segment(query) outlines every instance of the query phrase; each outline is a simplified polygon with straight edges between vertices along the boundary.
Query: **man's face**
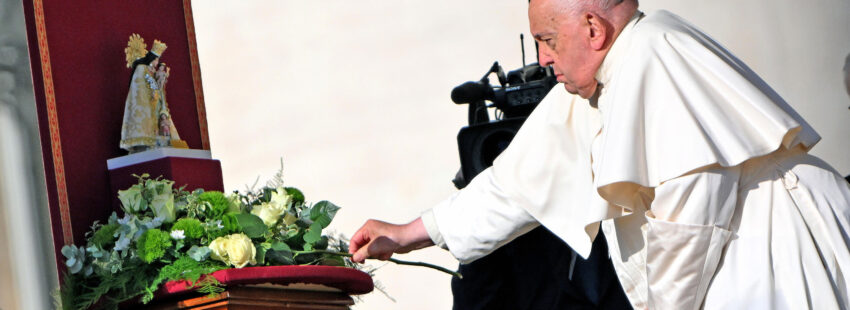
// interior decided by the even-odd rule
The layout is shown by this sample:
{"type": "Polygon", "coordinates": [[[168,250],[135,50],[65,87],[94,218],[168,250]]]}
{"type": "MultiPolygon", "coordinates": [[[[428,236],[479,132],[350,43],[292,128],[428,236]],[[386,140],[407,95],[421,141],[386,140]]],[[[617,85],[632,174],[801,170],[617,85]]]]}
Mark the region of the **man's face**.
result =
{"type": "Polygon", "coordinates": [[[540,58],[539,63],[543,66],[552,66],[558,82],[563,83],[568,92],[579,95],[584,98],[589,98],[595,92],[597,83],[594,77],[602,60],[594,56],[594,51],[591,47],[585,32],[589,31],[586,25],[581,24],[582,17],[577,14],[570,14],[565,12],[553,5],[551,0],[533,0],[529,6],[529,17],[531,33],[539,43],[540,58]]]}

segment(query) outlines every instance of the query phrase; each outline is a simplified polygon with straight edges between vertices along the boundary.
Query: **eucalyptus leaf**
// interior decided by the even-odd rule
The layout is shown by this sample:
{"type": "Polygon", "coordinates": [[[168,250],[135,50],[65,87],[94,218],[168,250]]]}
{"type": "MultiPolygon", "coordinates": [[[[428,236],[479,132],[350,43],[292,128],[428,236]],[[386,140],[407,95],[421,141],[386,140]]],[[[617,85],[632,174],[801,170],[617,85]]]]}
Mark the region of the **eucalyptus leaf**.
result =
{"type": "Polygon", "coordinates": [[[200,247],[193,245],[189,250],[187,253],[190,257],[196,261],[200,262],[205,260],[210,256],[211,250],[209,247],[200,247]]]}
{"type": "Polygon", "coordinates": [[[66,245],[62,247],[61,252],[66,258],[66,259],[70,259],[74,257],[75,255],[76,250],[76,246],[72,245],[66,245]]]}
{"type": "Polygon", "coordinates": [[[296,220],[294,224],[303,229],[309,228],[313,221],[309,219],[309,213],[307,213],[302,216],[296,220]]]}
{"type": "Polygon", "coordinates": [[[262,237],[268,228],[263,222],[262,219],[255,215],[247,213],[240,213],[234,215],[239,225],[247,236],[251,238],[258,238],[262,237]]]}
{"type": "Polygon", "coordinates": [[[307,245],[313,245],[321,240],[321,232],[323,228],[319,222],[314,222],[303,236],[303,240],[305,241],[305,250],[307,245]]]}

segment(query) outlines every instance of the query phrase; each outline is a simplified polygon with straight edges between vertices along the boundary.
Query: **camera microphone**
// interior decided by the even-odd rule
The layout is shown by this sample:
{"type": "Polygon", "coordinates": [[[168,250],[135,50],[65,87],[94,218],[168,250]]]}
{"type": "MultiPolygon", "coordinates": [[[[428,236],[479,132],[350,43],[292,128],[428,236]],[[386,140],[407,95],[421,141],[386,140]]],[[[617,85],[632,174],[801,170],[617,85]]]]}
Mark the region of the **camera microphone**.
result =
{"type": "Polygon", "coordinates": [[[470,81],[462,84],[454,88],[451,93],[451,100],[457,104],[462,104],[476,102],[486,100],[492,100],[496,97],[493,88],[489,85],[474,81],[470,81]]]}

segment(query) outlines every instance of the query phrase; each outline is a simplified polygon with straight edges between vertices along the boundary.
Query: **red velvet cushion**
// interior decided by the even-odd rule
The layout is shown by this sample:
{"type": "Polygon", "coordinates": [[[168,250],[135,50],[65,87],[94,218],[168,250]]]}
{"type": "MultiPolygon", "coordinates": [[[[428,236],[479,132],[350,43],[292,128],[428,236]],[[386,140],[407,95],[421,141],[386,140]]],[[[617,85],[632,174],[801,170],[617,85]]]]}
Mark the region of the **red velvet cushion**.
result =
{"type": "MultiPolygon", "coordinates": [[[[220,282],[225,285],[256,284],[270,283],[277,284],[292,284],[296,283],[319,284],[339,289],[346,293],[354,295],[368,293],[373,290],[372,278],[366,273],[352,268],[329,266],[264,266],[262,267],[248,267],[237,269],[227,269],[218,271],[211,274],[220,282]]],[[[165,284],[163,295],[183,293],[190,290],[188,281],[170,281],[165,284]]]]}

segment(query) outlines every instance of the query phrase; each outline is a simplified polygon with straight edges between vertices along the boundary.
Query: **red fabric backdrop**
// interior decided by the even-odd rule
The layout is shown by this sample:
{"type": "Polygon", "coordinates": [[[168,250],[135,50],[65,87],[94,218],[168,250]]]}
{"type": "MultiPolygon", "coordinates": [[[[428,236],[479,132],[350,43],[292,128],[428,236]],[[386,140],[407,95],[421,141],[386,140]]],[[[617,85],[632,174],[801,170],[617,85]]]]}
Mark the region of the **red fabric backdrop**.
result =
{"type": "Polygon", "coordinates": [[[199,71],[193,71],[190,53],[195,52],[193,27],[186,19],[191,16],[191,8],[188,1],[72,1],[24,0],[30,51],[51,217],[58,264],[63,260],[59,249],[69,242],[68,227],[72,228],[73,241],[80,244],[91,223],[96,220],[105,220],[112,211],[111,200],[116,193],[110,189],[106,160],[127,154],[118,145],[131,72],[126,66],[124,50],[131,33],[139,33],[150,48],[155,38],[169,45],[161,59],[171,67],[168,89],[168,100],[174,122],[182,139],[193,149],[203,149],[206,130],[196,99],[195,83],[200,83],[199,71]],[[62,227],[63,214],[71,226],[62,227]],[[57,122],[51,126],[51,114],[57,122]]]}

